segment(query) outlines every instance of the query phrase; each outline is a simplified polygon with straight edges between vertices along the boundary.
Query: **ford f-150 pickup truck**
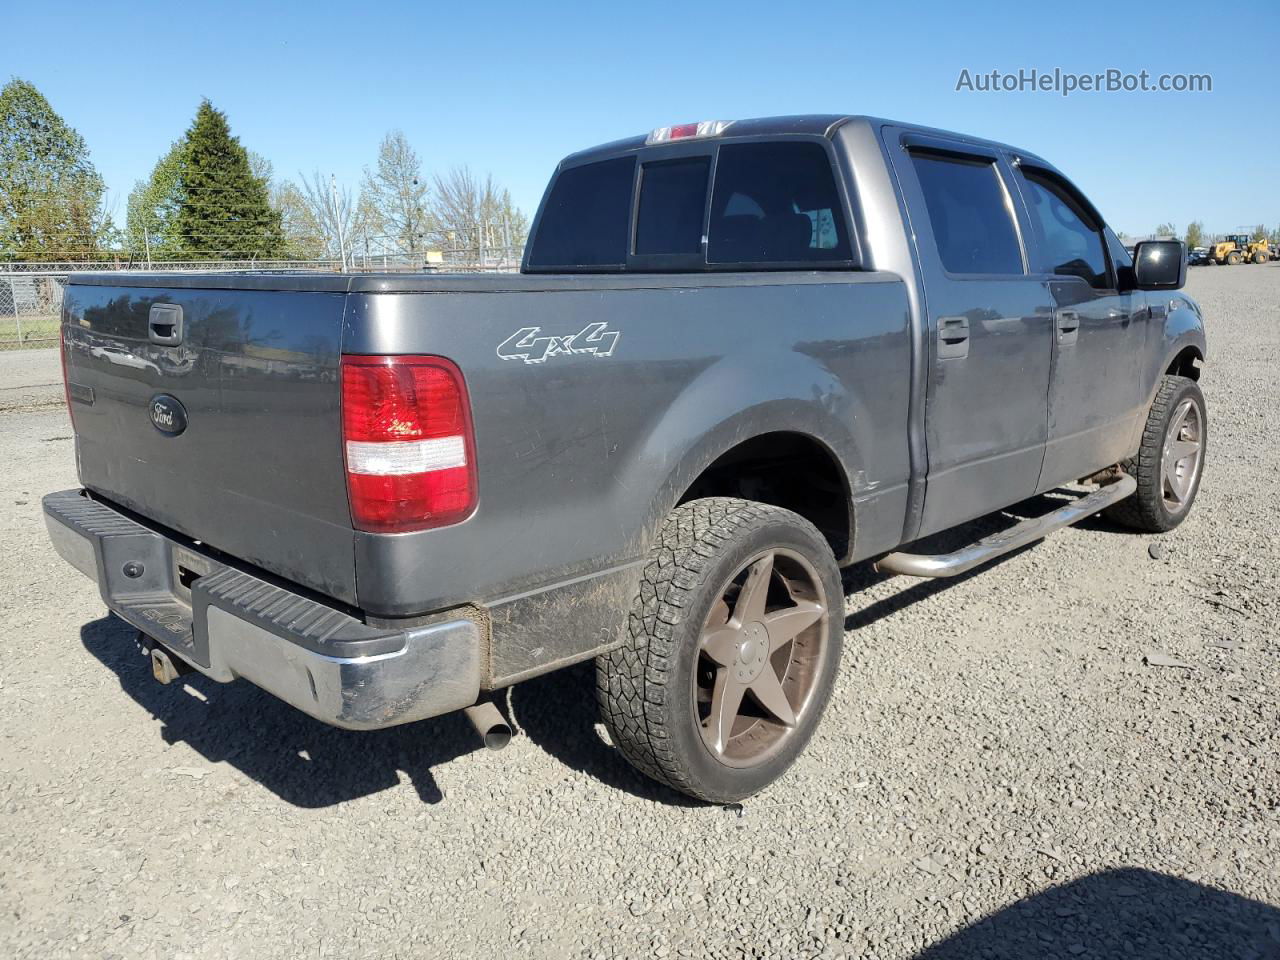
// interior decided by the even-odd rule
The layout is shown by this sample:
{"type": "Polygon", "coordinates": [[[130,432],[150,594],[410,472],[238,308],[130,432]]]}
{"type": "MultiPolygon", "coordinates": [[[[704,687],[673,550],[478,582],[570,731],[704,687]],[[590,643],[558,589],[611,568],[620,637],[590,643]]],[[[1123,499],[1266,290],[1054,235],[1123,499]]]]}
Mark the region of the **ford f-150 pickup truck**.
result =
{"type": "Polygon", "coordinates": [[[806,116],[676,125],[571,155],[557,167],[536,217],[520,275],[82,274],[66,287],[61,346],[81,487],[44,498],[48,531],[59,554],[98,584],[106,606],[138,629],[162,682],[194,669],[220,682],[243,678],[326,723],[365,730],[464,710],[500,741],[494,690],[595,657],[599,706],[616,747],[645,774],[705,801],[730,802],[762,789],[791,764],[813,733],[831,693],[846,630],[840,567],[867,560],[894,574],[931,578],[964,572],[1100,510],[1136,530],[1167,531],[1188,516],[1203,472],[1208,418],[1197,380],[1206,348],[1200,308],[1181,292],[1187,263],[1178,242],[1140,242],[1131,258],[1094,206],[1060,171],[1030,152],[981,139],[860,116],[806,116]],[[1051,490],[1063,505],[943,555],[912,544],[1051,490]]]}

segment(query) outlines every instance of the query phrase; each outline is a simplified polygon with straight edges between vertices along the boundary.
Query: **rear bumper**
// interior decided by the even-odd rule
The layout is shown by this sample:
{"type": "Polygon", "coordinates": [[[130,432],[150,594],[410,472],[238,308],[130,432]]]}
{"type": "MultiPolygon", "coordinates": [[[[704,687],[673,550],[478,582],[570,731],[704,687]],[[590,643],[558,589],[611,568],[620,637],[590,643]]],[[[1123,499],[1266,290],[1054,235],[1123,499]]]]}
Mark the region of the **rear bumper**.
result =
{"type": "Polygon", "coordinates": [[[46,524],[54,548],[67,562],[98,583],[104,603],[116,614],[201,673],[224,683],[241,677],[327,724],[350,729],[374,729],[444,714],[476,703],[480,691],[482,633],[474,620],[446,615],[425,625],[402,629],[374,628],[340,610],[224,564],[145,525],[76,489],[47,495],[43,501],[46,524]]]}

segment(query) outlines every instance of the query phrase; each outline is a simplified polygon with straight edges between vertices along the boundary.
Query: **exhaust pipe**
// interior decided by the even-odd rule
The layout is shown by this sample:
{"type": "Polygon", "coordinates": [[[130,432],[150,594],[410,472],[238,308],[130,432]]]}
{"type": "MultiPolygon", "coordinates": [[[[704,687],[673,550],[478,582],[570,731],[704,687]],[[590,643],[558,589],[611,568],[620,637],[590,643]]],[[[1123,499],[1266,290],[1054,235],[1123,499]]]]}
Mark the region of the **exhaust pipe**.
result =
{"type": "Polygon", "coordinates": [[[510,742],[512,734],[511,727],[492,701],[484,701],[465,708],[463,712],[483,741],[486,748],[495,751],[502,749],[510,742]]]}

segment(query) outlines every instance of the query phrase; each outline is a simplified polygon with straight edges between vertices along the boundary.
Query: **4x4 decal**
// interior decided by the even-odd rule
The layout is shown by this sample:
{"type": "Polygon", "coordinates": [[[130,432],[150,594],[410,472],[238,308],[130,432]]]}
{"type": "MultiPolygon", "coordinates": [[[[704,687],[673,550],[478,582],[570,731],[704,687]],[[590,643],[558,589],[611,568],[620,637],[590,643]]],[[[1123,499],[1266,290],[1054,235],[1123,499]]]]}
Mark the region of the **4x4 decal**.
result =
{"type": "Polygon", "coordinates": [[[561,355],[590,354],[601,358],[611,356],[620,337],[620,332],[607,330],[607,324],[603,322],[589,323],[577,333],[561,336],[538,336],[542,329],[537,326],[520,328],[497,347],[497,356],[507,360],[521,360],[526,363],[543,363],[549,358],[561,355]]]}

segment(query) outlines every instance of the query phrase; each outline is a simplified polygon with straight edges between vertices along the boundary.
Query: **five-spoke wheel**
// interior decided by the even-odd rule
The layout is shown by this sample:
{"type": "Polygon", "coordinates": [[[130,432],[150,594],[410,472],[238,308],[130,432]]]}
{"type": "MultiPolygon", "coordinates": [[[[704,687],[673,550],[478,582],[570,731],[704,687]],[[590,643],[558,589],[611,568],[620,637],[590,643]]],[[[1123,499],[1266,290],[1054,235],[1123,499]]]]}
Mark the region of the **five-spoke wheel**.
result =
{"type": "Polygon", "coordinates": [[[1192,397],[1187,397],[1178,404],[1170,420],[1162,454],[1162,493],[1167,508],[1172,512],[1180,511],[1197,486],[1203,455],[1201,411],[1192,397]]]}
{"type": "Polygon", "coordinates": [[[768,757],[793,732],[806,709],[823,664],[827,603],[821,584],[809,561],[790,551],[771,550],[749,561],[725,583],[705,622],[699,644],[700,659],[692,687],[701,735],[708,749],[722,762],[737,766],[755,764],[768,757]]]}
{"type": "Polygon", "coordinates": [[[1106,516],[1120,523],[1145,532],[1165,532],[1177,526],[1189,513],[1202,481],[1207,444],[1208,421],[1204,398],[1197,383],[1188,377],[1166,375],[1161,381],[1151,406],[1137,453],[1120,464],[1121,469],[1133,476],[1137,482],[1136,493],[1107,509],[1106,516]]]}
{"type": "Polygon", "coordinates": [[[598,701],[613,742],[634,766],[651,777],[697,798],[719,802],[737,801],[758,791],[784,773],[812,736],[831,693],[843,641],[843,596],[835,557],[827,540],[806,519],[779,507],[730,498],[706,498],[682,504],[666,519],[646,564],[623,644],[597,661],[598,701]]]}

